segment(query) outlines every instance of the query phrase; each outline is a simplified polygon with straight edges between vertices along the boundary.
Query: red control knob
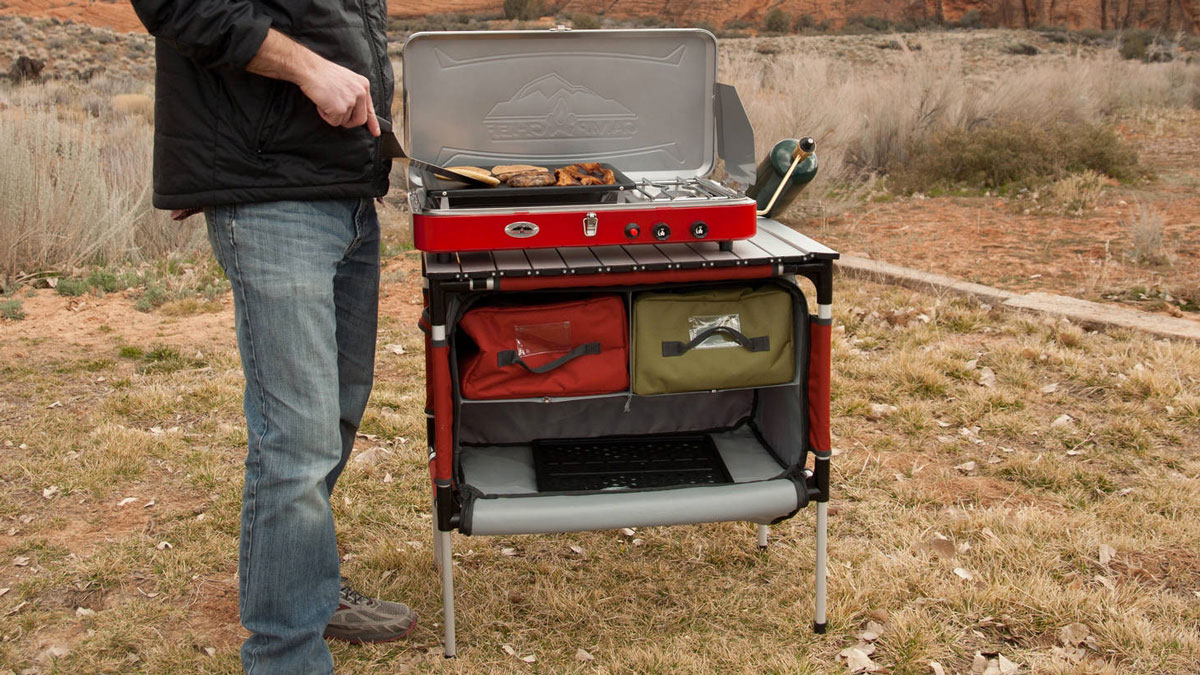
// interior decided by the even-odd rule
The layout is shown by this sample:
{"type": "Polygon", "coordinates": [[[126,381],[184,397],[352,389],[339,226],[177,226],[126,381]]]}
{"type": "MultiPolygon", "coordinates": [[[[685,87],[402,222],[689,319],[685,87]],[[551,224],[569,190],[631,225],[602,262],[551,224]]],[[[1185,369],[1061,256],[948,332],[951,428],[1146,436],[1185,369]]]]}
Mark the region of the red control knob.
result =
{"type": "Polygon", "coordinates": [[[635,239],[640,236],[640,226],[636,223],[629,223],[625,229],[625,233],[627,237],[631,239],[635,239]]]}

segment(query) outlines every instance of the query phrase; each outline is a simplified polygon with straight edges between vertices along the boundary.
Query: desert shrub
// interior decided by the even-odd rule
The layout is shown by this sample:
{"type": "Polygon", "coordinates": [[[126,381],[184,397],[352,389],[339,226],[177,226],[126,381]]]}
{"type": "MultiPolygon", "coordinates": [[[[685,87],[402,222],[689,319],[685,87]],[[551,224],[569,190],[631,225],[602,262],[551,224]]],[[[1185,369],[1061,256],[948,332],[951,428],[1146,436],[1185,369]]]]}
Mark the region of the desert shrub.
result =
{"type": "Polygon", "coordinates": [[[791,17],[784,11],[780,8],[776,7],[768,12],[764,21],[764,27],[766,31],[774,33],[784,33],[789,31],[792,26],[791,17]]]}
{"type": "Polygon", "coordinates": [[[20,115],[0,115],[0,186],[0,275],[121,260],[143,260],[198,245],[200,228],[171,222],[164,213],[155,211],[150,204],[150,170],[151,128],[141,119],[100,120],[87,117],[70,119],[23,99],[41,94],[37,88],[24,88],[15,102],[25,108],[20,115]]]}
{"type": "Polygon", "coordinates": [[[1022,42],[1015,42],[1007,45],[1003,48],[1003,52],[1014,55],[1031,56],[1037,55],[1041,52],[1036,46],[1022,42]]]}
{"type": "Polygon", "coordinates": [[[542,14],[542,7],[539,0],[504,0],[503,5],[503,11],[504,17],[508,19],[529,20],[537,18],[542,14]]]}
{"type": "Polygon", "coordinates": [[[968,29],[978,29],[983,27],[983,22],[981,13],[975,9],[971,9],[966,12],[956,21],[951,24],[953,26],[968,29]]]}
{"type": "Polygon", "coordinates": [[[1032,187],[1061,178],[1073,172],[1092,171],[1120,179],[1129,179],[1138,175],[1136,156],[1126,148],[1109,128],[1084,122],[1062,123],[1048,127],[1026,121],[1015,121],[976,129],[952,128],[936,133],[927,142],[916,143],[909,149],[907,162],[889,167],[889,176],[896,188],[907,191],[920,191],[941,186],[960,186],[990,188],[1032,187]]]}
{"type": "Polygon", "coordinates": [[[0,317],[12,321],[18,321],[24,319],[26,315],[23,309],[21,300],[18,299],[0,300],[0,317]]]}
{"type": "Polygon", "coordinates": [[[1056,181],[1047,187],[1046,192],[1049,199],[1054,208],[1070,214],[1080,214],[1084,211],[1093,208],[1101,195],[1103,184],[1103,177],[1098,173],[1090,169],[1070,174],[1056,181]]]}
{"type": "Polygon", "coordinates": [[[584,30],[600,29],[601,25],[599,21],[595,15],[582,14],[574,14],[570,17],[574,28],[584,30]]]}
{"type": "Polygon", "coordinates": [[[1127,60],[1146,60],[1149,47],[1152,43],[1152,38],[1146,31],[1138,30],[1133,30],[1126,33],[1122,36],[1119,50],[1122,57],[1127,60]]]}
{"type": "Polygon", "coordinates": [[[1129,219],[1121,222],[1129,232],[1130,242],[1129,258],[1135,263],[1147,265],[1159,265],[1168,264],[1171,260],[1172,256],[1164,236],[1164,215],[1154,207],[1140,201],[1135,209],[1131,209],[1129,219]]]}

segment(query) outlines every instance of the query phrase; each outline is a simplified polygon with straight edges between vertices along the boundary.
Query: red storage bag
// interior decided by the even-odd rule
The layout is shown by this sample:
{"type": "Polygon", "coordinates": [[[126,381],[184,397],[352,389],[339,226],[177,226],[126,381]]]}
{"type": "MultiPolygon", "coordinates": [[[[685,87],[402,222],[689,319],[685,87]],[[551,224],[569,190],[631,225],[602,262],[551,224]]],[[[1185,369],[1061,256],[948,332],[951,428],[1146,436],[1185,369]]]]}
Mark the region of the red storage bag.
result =
{"type": "Polygon", "coordinates": [[[595,395],[625,391],[629,387],[627,311],[621,296],[599,296],[583,300],[537,305],[483,307],[467,311],[458,325],[478,346],[479,352],[467,358],[461,369],[461,393],[466,399],[504,399],[534,397],[595,395]]]}

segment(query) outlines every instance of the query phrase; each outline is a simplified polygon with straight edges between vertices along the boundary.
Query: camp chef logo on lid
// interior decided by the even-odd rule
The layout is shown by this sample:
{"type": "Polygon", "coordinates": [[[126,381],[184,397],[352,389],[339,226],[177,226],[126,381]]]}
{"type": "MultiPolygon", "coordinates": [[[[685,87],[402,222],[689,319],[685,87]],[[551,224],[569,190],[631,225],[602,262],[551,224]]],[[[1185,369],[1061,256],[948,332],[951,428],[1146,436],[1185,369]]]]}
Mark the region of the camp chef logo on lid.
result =
{"type": "Polygon", "coordinates": [[[496,104],[483,121],[493,141],[577,138],[617,139],[633,137],[637,131],[637,116],[619,102],[604,97],[584,87],[574,85],[560,76],[552,73],[535,80],[521,88],[507,101],[496,104]]]}
{"type": "Polygon", "coordinates": [[[525,221],[519,221],[508,224],[505,228],[505,232],[508,236],[516,238],[527,238],[535,236],[539,231],[539,226],[534,223],[525,221]]]}

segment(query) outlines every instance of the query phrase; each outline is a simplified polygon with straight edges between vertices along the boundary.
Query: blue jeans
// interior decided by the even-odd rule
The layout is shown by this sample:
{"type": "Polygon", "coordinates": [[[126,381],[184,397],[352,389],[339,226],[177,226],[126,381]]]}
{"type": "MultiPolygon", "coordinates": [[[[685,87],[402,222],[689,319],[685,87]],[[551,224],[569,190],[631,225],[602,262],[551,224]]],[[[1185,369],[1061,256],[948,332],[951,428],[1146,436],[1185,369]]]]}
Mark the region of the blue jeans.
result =
{"type": "Polygon", "coordinates": [[[209,238],[216,257],[232,284],[238,345],[246,381],[244,408],[248,432],[239,553],[239,607],[241,623],[252,633],[241,649],[242,665],[250,675],[332,673],[332,658],[322,634],[339,601],[340,562],[329,496],[348,458],[372,387],[377,321],[379,277],[379,227],[372,201],[361,200],[246,204],[205,209],[209,238]]]}

